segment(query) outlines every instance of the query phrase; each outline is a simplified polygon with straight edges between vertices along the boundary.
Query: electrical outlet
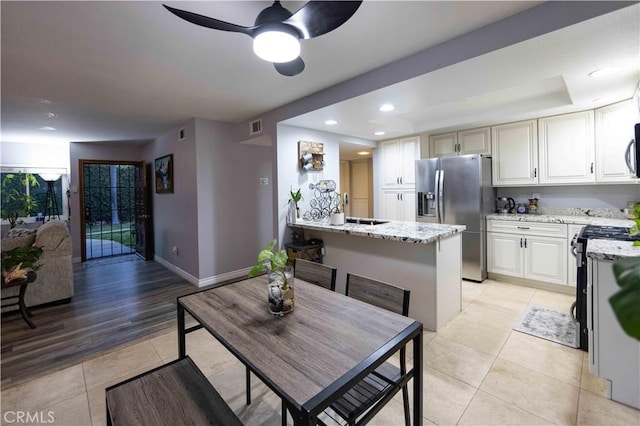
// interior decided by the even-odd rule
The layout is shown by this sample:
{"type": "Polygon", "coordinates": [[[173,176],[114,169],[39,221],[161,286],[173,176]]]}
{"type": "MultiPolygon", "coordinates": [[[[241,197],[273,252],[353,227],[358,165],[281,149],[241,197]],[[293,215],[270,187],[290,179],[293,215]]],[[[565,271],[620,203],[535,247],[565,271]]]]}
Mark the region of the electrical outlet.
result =
{"type": "Polygon", "coordinates": [[[175,246],[172,247],[172,252],[174,255],[178,255],[178,248],[175,246]]]}

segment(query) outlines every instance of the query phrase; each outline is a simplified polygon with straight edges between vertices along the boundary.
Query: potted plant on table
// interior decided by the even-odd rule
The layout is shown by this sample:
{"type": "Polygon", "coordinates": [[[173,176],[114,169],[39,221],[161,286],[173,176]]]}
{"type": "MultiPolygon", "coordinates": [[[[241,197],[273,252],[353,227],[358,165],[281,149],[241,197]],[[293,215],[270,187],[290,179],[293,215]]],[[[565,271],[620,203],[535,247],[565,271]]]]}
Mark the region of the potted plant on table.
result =
{"type": "Polygon", "coordinates": [[[268,281],[268,292],[269,308],[272,314],[279,315],[283,315],[292,311],[294,306],[293,273],[293,268],[287,266],[288,258],[287,254],[285,250],[273,251],[278,241],[274,239],[263,249],[259,253],[256,263],[249,272],[249,277],[254,277],[267,271],[268,281]]]}

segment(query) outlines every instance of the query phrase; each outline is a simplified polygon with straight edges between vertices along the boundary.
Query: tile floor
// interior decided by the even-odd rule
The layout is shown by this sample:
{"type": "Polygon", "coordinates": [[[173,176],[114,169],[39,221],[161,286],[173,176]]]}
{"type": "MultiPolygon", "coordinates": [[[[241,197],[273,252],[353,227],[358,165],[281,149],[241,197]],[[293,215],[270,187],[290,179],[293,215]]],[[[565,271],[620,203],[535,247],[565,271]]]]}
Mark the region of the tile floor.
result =
{"type": "MultiPolygon", "coordinates": [[[[438,333],[424,332],[424,423],[443,425],[531,425],[535,424],[584,425],[640,425],[640,411],[605,399],[605,382],[588,374],[586,353],[510,330],[528,303],[565,311],[572,301],[572,296],[487,280],[481,284],[463,282],[463,312],[438,333]]],[[[175,331],[161,336],[145,340],[27,383],[2,391],[2,424],[16,423],[15,412],[20,411],[53,416],[55,425],[105,425],[104,388],[169,361],[177,358],[177,336],[175,331]]],[[[248,408],[244,402],[244,367],[225,349],[202,329],[187,336],[187,351],[246,425],[280,425],[280,400],[255,377],[252,381],[254,402],[248,408]]],[[[402,425],[404,420],[400,393],[371,422],[375,425],[402,425]]]]}

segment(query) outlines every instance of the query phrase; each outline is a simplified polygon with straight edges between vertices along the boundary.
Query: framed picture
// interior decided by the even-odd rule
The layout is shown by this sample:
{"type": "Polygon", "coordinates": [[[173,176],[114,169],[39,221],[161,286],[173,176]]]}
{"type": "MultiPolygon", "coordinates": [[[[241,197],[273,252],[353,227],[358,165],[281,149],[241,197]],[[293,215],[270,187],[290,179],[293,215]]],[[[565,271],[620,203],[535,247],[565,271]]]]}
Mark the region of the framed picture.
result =
{"type": "Polygon", "coordinates": [[[155,159],[155,193],[174,193],[173,176],[173,155],[170,154],[165,156],[155,159]]]}

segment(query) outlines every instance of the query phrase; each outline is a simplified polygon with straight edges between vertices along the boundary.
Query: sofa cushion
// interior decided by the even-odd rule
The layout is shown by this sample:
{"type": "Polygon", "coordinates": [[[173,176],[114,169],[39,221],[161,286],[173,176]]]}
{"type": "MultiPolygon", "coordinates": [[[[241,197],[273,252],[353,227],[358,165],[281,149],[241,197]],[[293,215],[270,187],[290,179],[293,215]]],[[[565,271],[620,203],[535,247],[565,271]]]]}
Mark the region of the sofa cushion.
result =
{"type": "Polygon", "coordinates": [[[5,251],[11,250],[18,247],[24,247],[29,246],[33,244],[36,238],[36,229],[13,228],[7,233],[0,243],[0,250],[5,251]]]}
{"type": "Polygon", "coordinates": [[[34,244],[43,248],[43,250],[48,251],[54,250],[66,239],[70,237],[70,234],[65,222],[57,220],[54,220],[41,225],[37,230],[34,244]]]}

